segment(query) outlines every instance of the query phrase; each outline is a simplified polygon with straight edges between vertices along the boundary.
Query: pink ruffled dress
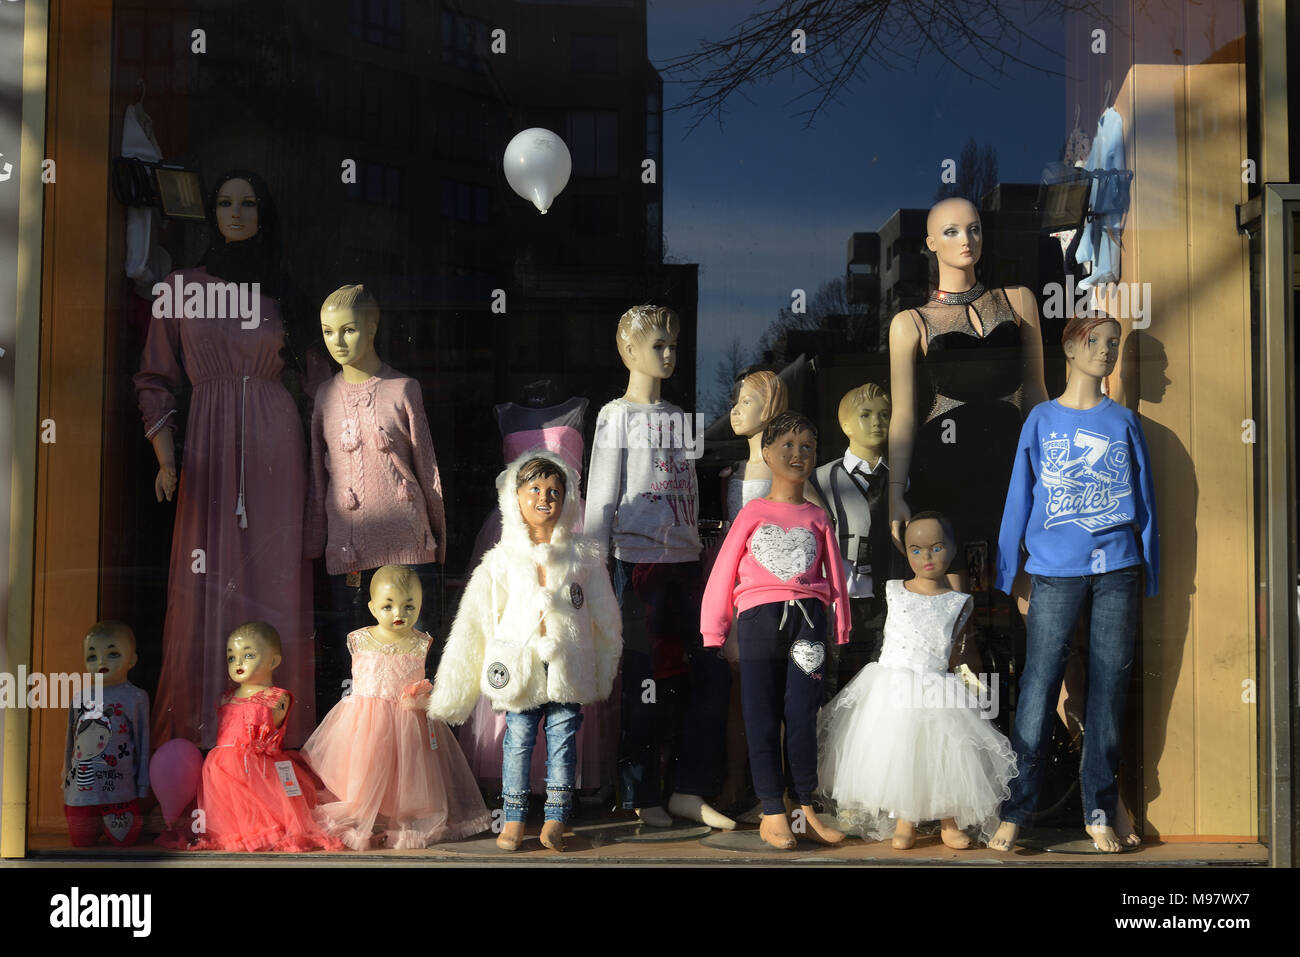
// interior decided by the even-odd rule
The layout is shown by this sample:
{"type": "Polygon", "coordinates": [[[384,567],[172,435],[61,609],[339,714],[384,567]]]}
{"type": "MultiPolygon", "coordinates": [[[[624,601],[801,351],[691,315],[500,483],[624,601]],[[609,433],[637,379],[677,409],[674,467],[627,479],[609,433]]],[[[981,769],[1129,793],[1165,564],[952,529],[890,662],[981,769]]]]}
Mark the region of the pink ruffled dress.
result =
{"type": "Polygon", "coordinates": [[[317,850],[342,850],[342,842],[325,834],[313,819],[312,810],[317,793],[309,772],[297,754],[280,749],[293,708],[293,697],[284,688],[272,687],[245,698],[227,695],[218,712],[217,743],[204,760],[197,804],[202,811],[204,831],[192,848],[201,850],[303,852],[317,850]],[[289,697],[289,708],[279,728],[275,728],[273,710],[283,696],[289,697]],[[292,794],[293,787],[282,782],[281,768],[287,761],[300,793],[292,794]]]}
{"type": "Polygon", "coordinates": [[[401,702],[424,677],[424,665],[430,638],[418,631],[419,647],[403,652],[375,640],[366,628],[350,633],[346,642],[352,657],[352,686],[350,692],[333,708],[303,747],[303,756],[335,799],[316,807],[316,819],[324,830],[354,849],[365,850],[377,842],[389,848],[422,848],[437,843],[461,839],[486,830],[492,821],[460,747],[444,723],[429,720],[423,710],[406,709],[401,702]]]}

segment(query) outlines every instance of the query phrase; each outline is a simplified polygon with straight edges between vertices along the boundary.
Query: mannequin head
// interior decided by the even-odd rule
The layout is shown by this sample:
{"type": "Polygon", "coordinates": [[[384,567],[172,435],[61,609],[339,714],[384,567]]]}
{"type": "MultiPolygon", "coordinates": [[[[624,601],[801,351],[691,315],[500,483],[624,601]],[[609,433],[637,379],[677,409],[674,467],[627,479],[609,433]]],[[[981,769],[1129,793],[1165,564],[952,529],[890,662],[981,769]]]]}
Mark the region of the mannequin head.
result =
{"type": "Polygon", "coordinates": [[[83,641],[83,658],[87,674],[101,676],[104,687],[122,684],[127,680],[129,671],[138,661],[135,636],[131,628],[122,622],[114,621],[101,621],[92,626],[83,641]]]}
{"type": "Polygon", "coordinates": [[[276,210],[267,185],[261,177],[249,170],[235,169],[226,172],[219,177],[208,199],[208,223],[215,231],[212,241],[213,246],[243,242],[258,236],[267,244],[274,236],[277,224],[276,210]]]}
{"type": "Polygon", "coordinates": [[[892,409],[891,397],[879,386],[874,383],[867,383],[846,393],[840,401],[837,416],[840,427],[849,441],[849,448],[858,458],[868,459],[873,465],[884,453],[887,444],[889,423],[892,409]]]}
{"type": "Polygon", "coordinates": [[[642,374],[652,379],[661,380],[671,377],[676,361],[676,343],[680,330],[680,321],[675,311],[666,307],[645,304],[633,307],[623,314],[618,323],[616,336],[620,357],[630,372],[642,374]]]}
{"type": "Polygon", "coordinates": [[[938,260],[941,277],[946,270],[971,271],[980,258],[983,237],[979,214],[973,203],[963,197],[953,197],[939,201],[931,208],[927,217],[927,229],[926,248],[934,254],[938,260]]]}
{"type": "Polygon", "coordinates": [[[908,522],[904,532],[905,554],[916,577],[934,583],[942,582],[955,553],[954,534],[949,520],[940,513],[933,511],[923,511],[913,515],[908,522]]]}
{"type": "Polygon", "coordinates": [[[321,307],[321,329],[327,350],[339,364],[346,367],[364,365],[374,354],[374,341],[379,323],[380,311],[376,300],[362,284],[342,286],[327,297],[321,307]]]}
{"type": "Polygon", "coordinates": [[[407,567],[399,565],[385,565],[375,571],[370,584],[370,600],[368,607],[377,624],[380,631],[391,637],[405,637],[411,633],[418,618],[422,604],[422,586],[416,573],[407,567]]]}
{"type": "Polygon", "coordinates": [[[522,518],[534,543],[548,543],[562,513],[567,489],[566,477],[562,468],[548,458],[538,456],[527,461],[519,468],[516,478],[516,494],[522,518]]]}
{"type": "Polygon", "coordinates": [[[1102,379],[1110,375],[1120,354],[1121,327],[1117,320],[1105,315],[1080,315],[1070,319],[1062,334],[1063,349],[1070,367],[1071,375],[1080,374],[1093,378],[1102,379]]]}
{"type": "Polygon", "coordinates": [[[767,423],[789,406],[785,383],[775,373],[760,370],[744,376],[740,383],[730,415],[731,427],[737,436],[748,437],[763,430],[767,423]]]}
{"type": "Polygon", "coordinates": [[[248,180],[238,177],[229,179],[219,187],[214,206],[214,213],[219,233],[229,243],[237,242],[252,238],[258,232],[258,202],[254,188],[248,180]]]}
{"type": "Polygon", "coordinates": [[[274,669],[282,662],[282,652],[280,636],[274,627],[263,621],[252,621],[238,626],[230,635],[227,642],[227,663],[229,676],[237,686],[271,686],[274,669]]]}
{"type": "Polygon", "coordinates": [[[812,474],[816,464],[817,434],[816,427],[808,417],[793,411],[786,411],[774,417],[764,430],[762,440],[762,457],[773,473],[773,491],[777,491],[779,483],[789,488],[801,489],[808,476],[812,474]]]}

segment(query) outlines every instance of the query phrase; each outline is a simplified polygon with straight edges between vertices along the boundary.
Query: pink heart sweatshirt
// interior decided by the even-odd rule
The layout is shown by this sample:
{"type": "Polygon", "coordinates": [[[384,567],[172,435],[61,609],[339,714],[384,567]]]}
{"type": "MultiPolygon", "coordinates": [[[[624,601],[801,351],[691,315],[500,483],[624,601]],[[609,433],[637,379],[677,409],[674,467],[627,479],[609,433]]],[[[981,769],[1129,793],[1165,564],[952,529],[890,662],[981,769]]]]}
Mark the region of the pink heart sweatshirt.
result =
{"type": "Polygon", "coordinates": [[[710,574],[701,607],[701,631],[705,647],[723,646],[734,614],[760,604],[812,597],[835,607],[836,640],[839,645],[849,642],[850,614],[845,577],[835,534],[824,510],[809,502],[797,505],[758,498],[745,504],[732,524],[710,574]]]}

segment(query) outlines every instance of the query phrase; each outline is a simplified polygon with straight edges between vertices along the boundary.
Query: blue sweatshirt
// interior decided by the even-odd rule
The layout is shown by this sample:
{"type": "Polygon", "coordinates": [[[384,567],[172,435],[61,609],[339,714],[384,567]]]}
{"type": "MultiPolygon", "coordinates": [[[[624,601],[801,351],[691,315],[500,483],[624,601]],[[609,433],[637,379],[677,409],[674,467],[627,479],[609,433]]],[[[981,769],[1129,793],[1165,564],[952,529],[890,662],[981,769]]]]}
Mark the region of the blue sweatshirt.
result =
{"type": "Polygon", "coordinates": [[[1153,483],[1148,452],[1138,416],[1106,397],[1090,410],[1069,409],[1054,399],[1032,408],[1022,428],[1004,510],[998,546],[996,588],[1008,594],[1019,566],[1022,541],[1027,551],[1026,572],[1048,576],[1072,576],[1093,574],[1145,564],[1147,597],[1157,594],[1159,552],[1153,483]]]}

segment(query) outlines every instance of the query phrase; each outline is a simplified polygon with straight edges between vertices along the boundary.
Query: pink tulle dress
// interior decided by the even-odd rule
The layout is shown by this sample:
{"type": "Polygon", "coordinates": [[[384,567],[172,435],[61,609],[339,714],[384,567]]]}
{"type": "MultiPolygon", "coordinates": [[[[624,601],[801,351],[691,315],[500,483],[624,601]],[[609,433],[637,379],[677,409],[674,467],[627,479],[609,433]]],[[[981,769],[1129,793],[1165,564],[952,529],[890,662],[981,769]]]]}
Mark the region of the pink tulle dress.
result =
{"type": "Polygon", "coordinates": [[[316,819],[326,832],[359,851],[378,843],[389,848],[422,848],[436,843],[461,839],[488,829],[490,816],[460,747],[444,723],[429,720],[423,709],[411,710],[401,704],[423,677],[429,636],[417,631],[418,647],[403,651],[375,640],[367,628],[349,634],[346,644],[352,656],[352,686],[350,692],[333,708],[303,747],[303,756],[335,799],[316,808],[316,819]]]}
{"type": "Polygon", "coordinates": [[[309,771],[296,753],[280,749],[293,707],[293,697],[283,688],[272,687],[245,698],[227,695],[218,711],[217,743],[204,760],[197,804],[203,813],[204,832],[191,848],[203,850],[303,852],[321,849],[342,850],[342,842],[325,834],[312,817],[317,793],[309,771]],[[283,696],[289,697],[289,708],[279,728],[275,728],[273,710],[283,696]],[[282,781],[286,761],[298,786],[282,781]]]}

